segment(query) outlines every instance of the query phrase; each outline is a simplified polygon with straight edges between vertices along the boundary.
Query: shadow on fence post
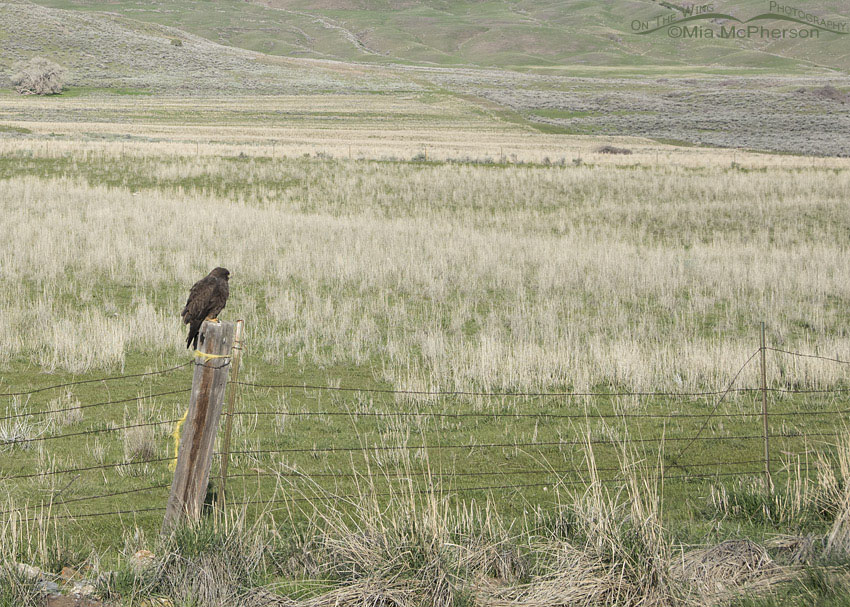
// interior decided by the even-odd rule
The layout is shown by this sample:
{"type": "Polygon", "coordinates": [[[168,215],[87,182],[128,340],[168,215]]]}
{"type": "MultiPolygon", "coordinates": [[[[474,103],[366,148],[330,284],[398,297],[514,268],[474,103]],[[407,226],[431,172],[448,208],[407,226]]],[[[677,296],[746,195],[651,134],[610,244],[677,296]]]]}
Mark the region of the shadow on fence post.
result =
{"type": "Polygon", "coordinates": [[[162,532],[168,532],[182,518],[197,520],[200,516],[207,490],[214,445],[223,403],[230,364],[231,349],[233,342],[234,322],[206,322],[202,324],[199,341],[200,348],[196,356],[190,405],[181,434],[174,477],[163,523],[162,532]]]}

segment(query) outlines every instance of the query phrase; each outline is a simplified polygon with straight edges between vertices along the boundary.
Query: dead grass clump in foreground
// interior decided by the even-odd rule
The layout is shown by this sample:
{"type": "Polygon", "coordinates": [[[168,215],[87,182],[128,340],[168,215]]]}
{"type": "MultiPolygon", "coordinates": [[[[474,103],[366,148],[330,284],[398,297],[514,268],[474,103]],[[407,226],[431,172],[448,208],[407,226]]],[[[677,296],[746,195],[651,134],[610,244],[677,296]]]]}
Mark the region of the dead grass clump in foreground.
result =
{"type": "Polygon", "coordinates": [[[756,587],[765,588],[792,579],[791,571],[776,564],[768,554],[765,548],[749,540],[728,540],[709,548],[692,551],[684,554],[674,570],[678,576],[702,596],[718,598],[756,587]]]}
{"type": "Polygon", "coordinates": [[[327,593],[302,601],[260,602],[256,603],[256,607],[263,605],[282,605],[306,607],[413,607],[422,604],[417,600],[418,594],[415,588],[406,580],[372,580],[366,579],[331,591],[327,593]]]}
{"type": "Polygon", "coordinates": [[[850,441],[847,436],[842,436],[838,444],[837,453],[837,464],[835,468],[827,468],[821,465],[821,471],[828,471],[820,476],[821,484],[827,486],[831,489],[822,494],[820,503],[830,505],[827,509],[835,513],[831,528],[826,537],[826,553],[834,557],[845,558],[850,557],[850,481],[850,441]]]}
{"type": "MultiPolygon", "coordinates": [[[[102,577],[99,591],[105,598],[117,598],[135,605],[138,600],[153,597],[167,598],[170,603],[198,607],[215,607],[226,605],[242,607],[250,604],[251,589],[262,586],[270,551],[274,545],[266,527],[259,523],[249,526],[245,522],[244,515],[224,516],[217,512],[211,520],[176,528],[168,536],[161,538],[153,553],[161,556],[151,560],[149,566],[139,568],[133,559],[127,558],[121,570],[102,577]]],[[[128,556],[136,544],[126,548],[128,556]]]]}
{"type": "Polygon", "coordinates": [[[559,554],[557,565],[552,573],[537,578],[528,584],[505,587],[501,587],[495,584],[483,584],[478,590],[477,603],[495,607],[508,606],[537,606],[608,604],[622,600],[624,604],[633,604],[628,600],[628,596],[636,596],[636,589],[620,576],[615,569],[607,566],[601,559],[591,557],[587,552],[564,543],[557,550],[559,554]]]}
{"type": "Polygon", "coordinates": [[[522,606],[598,605],[602,604],[662,606],[679,604],[686,594],[680,582],[671,575],[671,543],[662,526],[659,476],[636,466],[637,455],[624,449],[620,456],[624,479],[621,487],[609,489],[599,478],[592,450],[588,445],[586,458],[591,483],[584,493],[572,496],[569,503],[563,507],[563,518],[569,522],[564,525],[556,524],[549,537],[544,536],[533,548],[538,574],[529,583],[508,587],[485,585],[478,588],[477,601],[483,605],[522,606]],[[567,539],[557,537],[565,530],[567,539]]]}
{"type": "Polygon", "coordinates": [[[0,563],[0,605],[13,605],[17,607],[34,607],[43,605],[43,595],[37,580],[28,576],[19,568],[15,567],[13,563],[0,563]]]}
{"type": "Polygon", "coordinates": [[[780,535],[771,539],[767,544],[782,561],[795,565],[812,563],[818,555],[823,553],[823,549],[825,545],[825,539],[816,535],[811,534],[802,536],[794,535],[780,535]]]}

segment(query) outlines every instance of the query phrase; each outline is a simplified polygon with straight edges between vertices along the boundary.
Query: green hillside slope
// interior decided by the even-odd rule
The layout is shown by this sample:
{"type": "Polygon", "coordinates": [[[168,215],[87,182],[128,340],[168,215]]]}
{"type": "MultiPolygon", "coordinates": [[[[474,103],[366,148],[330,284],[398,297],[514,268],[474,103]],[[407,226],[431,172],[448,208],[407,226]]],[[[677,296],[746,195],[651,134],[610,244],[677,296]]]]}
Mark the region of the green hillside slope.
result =
{"type": "MultiPolygon", "coordinates": [[[[218,43],[278,55],[376,62],[429,63],[443,65],[473,65],[527,69],[572,66],[726,66],[801,72],[818,65],[843,70],[850,70],[850,36],[823,32],[817,40],[744,38],[740,39],[675,39],[663,31],[641,36],[633,31],[633,21],[653,21],[657,16],[682,14],[672,2],[647,0],[419,0],[148,0],[139,3],[128,0],[37,0],[45,6],[91,12],[109,12],[139,20],[181,28],[218,43]]],[[[743,20],[768,11],[768,4],[760,0],[724,0],[714,3],[716,12],[728,13],[743,20]]],[[[850,12],[840,0],[827,0],[811,11],[826,19],[850,21],[850,12]]],[[[758,25],[792,27],[788,22],[760,21],[758,25]]]]}
{"type": "Polygon", "coordinates": [[[47,56],[68,68],[68,82],[73,88],[86,87],[170,92],[182,95],[237,92],[250,93],[280,93],[410,89],[412,85],[406,80],[397,77],[356,72],[339,65],[325,66],[315,62],[309,64],[223,45],[173,27],[128,18],[115,13],[93,13],[44,7],[25,0],[0,2],[0,86],[9,87],[10,68],[16,61],[36,55],[47,56]]]}

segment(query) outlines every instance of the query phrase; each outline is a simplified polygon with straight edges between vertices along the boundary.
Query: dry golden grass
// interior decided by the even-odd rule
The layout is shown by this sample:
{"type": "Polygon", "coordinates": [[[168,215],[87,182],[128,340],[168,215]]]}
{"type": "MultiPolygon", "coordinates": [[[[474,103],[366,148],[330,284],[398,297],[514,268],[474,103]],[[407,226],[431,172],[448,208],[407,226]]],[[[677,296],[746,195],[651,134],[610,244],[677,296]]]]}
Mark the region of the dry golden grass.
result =
{"type": "MultiPolygon", "coordinates": [[[[226,313],[247,319],[254,353],[277,365],[294,358],[303,363],[371,366],[374,377],[400,388],[588,389],[602,385],[641,390],[715,388],[728,380],[757,346],[757,325],[766,320],[772,345],[839,354],[850,349],[844,328],[849,297],[845,268],[850,161],[666,146],[640,139],[611,139],[534,133],[526,126],[500,121],[479,106],[451,97],[326,95],[239,99],[77,98],[26,101],[0,96],[5,125],[32,133],[0,138],[0,149],[9,178],[0,182],[0,194],[7,202],[1,221],[0,359],[7,362],[22,357],[48,369],[120,368],[127,352],[178,353],[181,329],[176,317],[187,286],[216,264],[233,270],[233,296],[226,313]],[[627,157],[596,152],[604,142],[634,150],[627,157]],[[386,161],[425,158],[430,163],[386,161]]],[[[791,377],[805,387],[833,386],[847,379],[843,366],[771,357],[771,382],[791,377]]],[[[754,365],[741,378],[751,385],[756,381],[754,365]]]]}
{"type": "MultiPolygon", "coordinates": [[[[378,378],[403,388],[525,388],[560,386],[581,390],[602,384],[640,389],[715,387],[727,380],[757,346],[757,323],[767,321],[771,344],[838,355],[850,349],[844,328],[849,291],[843,262],[847,254],[845,202],[850,183],[847,170],[812,168],[808,160],[783,158],[757,171],[731,169],[711,157],[697,170],[673,163],[630,169],[613,165],[493,168],[479,165],[379,163],[297,159],[225,161],[211,157],[172,157],[153,154],[119,161],[118,168],[148,183],[205,179],[248,183],[242,190],[222,195],[203,187],[146,187],[137,192],[94,185],[77,178],[17,177],[0,182],[0,196],[9,202],[1,219],[3,279],[0,343],[5,361],[24,356],[41,366],[81,372],[96,367],[119,367],[127,351],[178,352],[182,332],[176,314],[187,286],[214,265],[226,265],[235,273],[229,315],[246,317],[255,351],[278,365],[291,356],[310,363],[372,365],[378,378]]],[[[786,360],[770,369],[772,382],[790,375],[809,387],[833,386],[847,378],[843,367],[804,360],[786,360]]],[[[81,171],[107,161],[77,150],[63,158],[81,171]]],[[[741,379],[755,383],[755,365],[741,379]]]]}

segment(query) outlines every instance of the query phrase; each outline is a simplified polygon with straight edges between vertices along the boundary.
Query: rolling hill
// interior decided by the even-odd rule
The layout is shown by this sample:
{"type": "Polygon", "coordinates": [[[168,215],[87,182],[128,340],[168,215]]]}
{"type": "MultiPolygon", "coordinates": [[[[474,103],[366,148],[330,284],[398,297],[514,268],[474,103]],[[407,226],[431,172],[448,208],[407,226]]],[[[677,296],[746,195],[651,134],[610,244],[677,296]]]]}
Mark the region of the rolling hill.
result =
{"type": "MultiPolygon", "coordinates": [[[[234,0],[8,0],[0,4],[0,88],[9,86],[9,68],[15,61],[40,54],[67,66],[72,94],[85,94],[85,89],[193,96],[283,95],[305,93],[401,93],[396,100],[415,92],[424,107],[453,98],[465,104],[470,112],[537,131],[594,136],[636,135],[661,141],[811,154],[850,156],[844,134],[850,126],[850,79],[847,75],[847,39],[837,34],[817,40],[764,43],[747,40],[678,40],[658,34],[640,36],[625,32],[624,8],[634,19],[676,10],[644,0],[625,3],[556,2],[552,0],[504,2],[489,0],[458,2],[380,0],[269,0],[266,5],[234,0]]],[[[733,14],[757,15],[758,6],[750,2],[733,14]]]]}
{"type": "Polygon", "coordinates": [[[415,88],[407,79],[349,69],[340,64],[324,66],[319,62],[298,61],[222,44],[171,26],[129,18],[113,12],[91,12],[50,8],[24,0],[0,1],[0,86],[8,87],[10,68],[17,61],[36,55],[44,55],[66,67],[68,71],[68,83],[72,86],[172,93],[176,94],[269,93],[383,91],[415,88]]]}
{"type": "MultiPolygon", "coordinates": [[[[681,16],[682,8],[663,0],[455,0],[144,0],[36,0],[43,6],[87,13],[113,14],[140,21],[176,27],[220,44],[280,56],[321,58],[374,63],[410,63],[449,66],[479,66],[518,69],[560,69],[578,66],[617,66],[623,68],[647,66],[723,66],[799,73],[819,66],[845,71],[850,69],[850,35],[823,33],[817,40],[744,38],[726,39],[675,39],[663,31],[641,36],[633,31],[633,21],[650,21],[663,14],[681,16]]],[[[731,14],[743,20],[767,11],[767,3],[757,0],[715,1],[715,11],[731,14]]],[[[811,11],[829,20],[850,20],[843,2],[827,0],[811,11]]],[[[761,21],[772,28],[793,26],[787,22],[761,21]]]]}

